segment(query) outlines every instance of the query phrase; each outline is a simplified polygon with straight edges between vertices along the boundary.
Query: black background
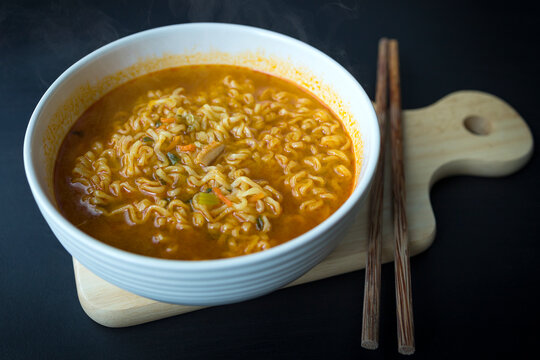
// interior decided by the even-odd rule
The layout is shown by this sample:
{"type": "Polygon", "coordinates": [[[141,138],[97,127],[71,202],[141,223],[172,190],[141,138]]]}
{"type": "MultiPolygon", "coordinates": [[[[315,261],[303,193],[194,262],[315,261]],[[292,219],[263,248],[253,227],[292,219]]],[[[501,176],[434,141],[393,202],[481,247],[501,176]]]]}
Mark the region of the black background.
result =
{"type": "MultiPolygon", "coordinates": [[[[87,358],[209,359],[214,358],[337,358],[393,358],[397,355],[393,264],[383,265],[381,347],[375,352],[360,348],[364,271],[359,271],[280,291],[252,301],[208,309],[130,328],[108,329],[88,319],[77,300],[71,258],[54,237],[35,205],[24,175],[22,157],[23,136],[30,115],[45,90],[68,66],[102,45],[135,32],[164,25],[196,21],[217,21],[252,25],[284,33],[315,46],[341,63],[356,77],[370,95],[374,94],[377,42],[381,36],[396,37],[400,43],[403,101],[404,109],[426,106],[454,90],[475,89],[493,93],[513,105],[528,123],[536,139],[540,136],[538,39],[539,13],[533,2],[421,1],[216,1],[165,2],[105,1],[101,2],[63,1],[46,2],[10,1],[0,2],[0,359],[87,358]]],[[[411,259],[417,352],[413,357],[427,359],[452,359],[473,356],[484,358],[525,358],[538,352],[540,334],[539,257],[540,164],[536,153],[528,164],[516,174],[502,178],[456,177],[440,181],[432,189],[432,200],[439,230],[432,248],[411,259]]]]}

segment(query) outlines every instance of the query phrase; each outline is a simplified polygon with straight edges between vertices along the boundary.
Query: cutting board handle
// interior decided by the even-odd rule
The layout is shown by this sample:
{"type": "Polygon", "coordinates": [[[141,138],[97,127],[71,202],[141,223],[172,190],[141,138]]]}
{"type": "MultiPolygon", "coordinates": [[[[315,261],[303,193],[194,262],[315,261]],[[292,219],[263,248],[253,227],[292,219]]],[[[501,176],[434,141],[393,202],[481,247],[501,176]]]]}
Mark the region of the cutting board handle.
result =
{"type": "MultiPolygon", "coordinates": [[[[418,155],[411,152],[424,153],[431,153],[431,158],[437,160],[425,163],[431,173],[430,186],[440,178],[455,175],[499,176],[507,175],[521,168],[529,160],[533,150],[533,140],[531,132],[524,120],[508,103],[493,95],[477,91],[460,91],[449,94],[431,106],[406,112],[404,121],[415,126],[405,126],[405,141],[410,141],[412,146],[406,148],[412,151],[405,156],[419,161],[418,155]],[[431,151],[426,152],[426,147],[430,147],[431,151]]],[[[412,166],[422,166],[422,164],[411,163],[412,166]]]]}

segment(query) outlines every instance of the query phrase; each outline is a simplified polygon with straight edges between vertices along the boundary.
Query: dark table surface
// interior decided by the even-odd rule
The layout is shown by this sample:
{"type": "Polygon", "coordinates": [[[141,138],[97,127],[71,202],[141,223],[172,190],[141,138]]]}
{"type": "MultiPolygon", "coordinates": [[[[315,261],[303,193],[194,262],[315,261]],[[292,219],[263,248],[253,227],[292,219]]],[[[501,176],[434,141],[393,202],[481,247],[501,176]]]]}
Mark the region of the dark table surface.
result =
{"type": "MultiPolygon", "coordinates": [[[[380,348],[376,352],[360,348],[364,270],[279,291],[252,301],[208,309],[130,328],[110,329],[97,324],[86,316],[77,299],[71,258],[55,238],[36,207],[23,173],[22,140],[30,114],[45,90],[71,64],[102,45],[132,33],[159,26],[196,21],[216,21],[253,25],[287,34],[315,46],[344,65],[373,96],[374,90],[377,41],[382,36],[398,37],[400,43],[403,101],[404,109],[429,105],[448,93],[463,89],[475,89],[493,93],[513,105],[527,122],[536,138],[540,135],[540,117],[538,95],[538,10],[529,2],[486,3],[482,5],[469,1],[424,1],[420,3],[379,1],[172,1],[164,2],[105,1],[92,3],[79,1],[3,1],[0,5],[0,170],[0,359],[83,358],[201,359],[220,358],[400,358],[397,354],[393,264],[383,265],[380,348]]],[[[431,195],[439,232],[429,250],[411,259],[417,352],[415,358],[452,359],[473,355],[482,358],[523,358],[526,353],[537,353],[540,334],[539,257],[540,163],[536,153],[521,171],[503,178],[456,177],[442,180],[433,187],[431,195]]]]}

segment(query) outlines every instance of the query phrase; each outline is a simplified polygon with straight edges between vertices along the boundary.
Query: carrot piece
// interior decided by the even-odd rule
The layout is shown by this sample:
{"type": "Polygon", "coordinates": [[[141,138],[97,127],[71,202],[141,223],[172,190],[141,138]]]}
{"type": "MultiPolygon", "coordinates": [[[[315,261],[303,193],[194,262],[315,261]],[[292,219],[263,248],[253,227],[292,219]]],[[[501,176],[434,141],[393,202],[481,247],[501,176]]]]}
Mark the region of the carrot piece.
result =
{"type": "Polygon", "coordinates": [[[233,203],[223,194],[219,188],[215,187],[213,187],[212,190],[220,200],[228,206],[230,207],[233,206],[233,203]]]}
{"type": "Polygon", "coordinates": [[[249,199],[248,201],[251,202],[257,202],[259,200],[264,198],[265,196],[265,194],[263,193],[257,193],[259,194],[252,195],[249,199]]]}
{"type": "Polygon", "coordinates": [[[155,130],[161,130],[166,128],[167,124],[164,124],[160,126],[155,130]]]}
{"type": "Polygon", "coordinates": [[[193,144],[190,144],[186,145],[179,145],[178,147],[179,151],[183,151],[192,152],[196,150],[197,149],[195,145],[193,144]]]}
{"type": "Polygon", "coordinates": [[[164,123],[169,124],[175,122],[175,119],[173,118],[161,118],[161,122],[164,123]]]}
{"type": "Polygon", "coordinates": [[[180,140],[180,136],[174,136],[170,144],[165,150],[167,152],[173,149],[177,145],[180,140]]]}

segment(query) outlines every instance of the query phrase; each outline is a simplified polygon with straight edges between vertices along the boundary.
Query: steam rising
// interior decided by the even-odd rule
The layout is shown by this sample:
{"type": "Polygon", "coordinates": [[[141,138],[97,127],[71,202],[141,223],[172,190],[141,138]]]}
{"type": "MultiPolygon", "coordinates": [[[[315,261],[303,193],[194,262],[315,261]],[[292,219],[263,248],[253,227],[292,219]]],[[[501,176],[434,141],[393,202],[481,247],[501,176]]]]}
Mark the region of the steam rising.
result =
{"type": "Polygon", "coordinates": [[[185,16],[189,22],[204,22],[202,21],[233,23],[255,26],[283,33],[313,45],[331,56],[354,73],[354,67],[349,60],[342,42],[340,42],[344,37],[339,33],[345,23],[359,18],[359,6],[357,1],[336,1],[318,5],[315,1],[305,3],[311,6],[302,7],[285,0],[213,0],[205,1],[191,0],[184,2],[169,0],[169,7],[172,14],[177,18],[185,16]]]}
{"type": "MultiPolygon", "coordinates": [[[[45,2],[34,5],[31,9],[17,4],[0,4],[0,34],[15,29],[22,29],[20,35],[10,38],[0,37],[0,48],[3,54],[0,58],[0,65],[4,65],[4,54],[16,56],[16,51],[21,48],[20,43],[29,42],[36,45],[31,49],[34,53],[27,60],[44,90],[65,69],[83,56],[104,45],[126,35],[147,29],[166,25],[190,22],[221,22],[251,25],[283,33],[313,45],[334,58],[355,74],[354,66],[350,61],[345,50],[343,31],[348,21],[353,21],[359,17],[359,4],[340,1],[328,3],[306,2],[304,7],[284,0],[213,0],[201,1],[197,0],[158,2],[151,2],[144,6],[134,6],[129,0],[105,2],[98,6],[79,0],[74,1],[59,0],[49,3],[45,2]]],[[[7,63],[17,64],[15,57],[7,63]]],[[[4,71],[10,70],[2,66],[4,71]]]]}

